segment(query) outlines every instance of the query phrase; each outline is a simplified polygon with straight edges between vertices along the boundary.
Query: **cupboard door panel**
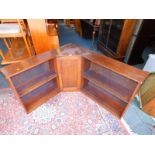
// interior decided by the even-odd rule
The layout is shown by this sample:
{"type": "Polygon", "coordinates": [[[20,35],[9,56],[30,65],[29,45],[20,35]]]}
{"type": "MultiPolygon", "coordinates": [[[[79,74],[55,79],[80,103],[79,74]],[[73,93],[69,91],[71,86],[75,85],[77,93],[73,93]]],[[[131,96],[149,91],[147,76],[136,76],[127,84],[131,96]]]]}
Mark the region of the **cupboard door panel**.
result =
{"type": "Polygon", "coordinates": [[[77,56],[67,57],[69,56],[63,56],[65,57],[61,57],[57,58],[57,64],[59,77],[60,85],[60,89],[64,91],[67,91],[80,90],[81,80],[81,57],[77,56]]]}
{"type": "Polygon", "coordinates": [[[101,20],[101,23],[99,33],[99,41],[101,41],[104,45],[106,47],[108,40],[108,35],[110,27],[110,21],[112,20],[109,19],[105,19],[107,20],[101,20]]]}
{"type": "Polygon", "coordinates": [[[114,19],[116,20],[112,20],[111,23],[109,38],[108,39],[107,48],[111,50],[116,53],[117,52],[117,48],[119,43],[120,38],[124,23],[124,20],[122,19],[114,19]]]}

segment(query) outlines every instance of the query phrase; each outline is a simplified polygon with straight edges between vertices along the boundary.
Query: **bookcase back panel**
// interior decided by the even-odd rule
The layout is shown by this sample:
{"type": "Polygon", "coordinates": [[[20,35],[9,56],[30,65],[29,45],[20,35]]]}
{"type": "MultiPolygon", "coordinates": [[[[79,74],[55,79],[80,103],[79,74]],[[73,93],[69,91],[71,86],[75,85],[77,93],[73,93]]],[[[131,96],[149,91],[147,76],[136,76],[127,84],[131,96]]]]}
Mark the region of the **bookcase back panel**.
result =
{"type": "Polygon", "coordinates": [[[105,77],[106,82],[111,85],[111,84],[115,84],[113,83],[110,83],[114,81],[119,86],[117,87],[116,85],[115,85],[117,89],[118,88],[120,89],[122,87],[123,89],[123,87],[127,89],[131,94],[132,92],[135,88],[137,84],[137,83],[132,80],[126,78],[114,72],[110,71],[110,70],[103,67],[101,67],[93,63],[92,62],[90,69],[91,70],[96,72],[103,76],[104,79],[105,77]]]}
{"type": "Polygon", "coordinates": [[[120,118],[127,104],[127,103],[124,102],[115,96],[109,93],[105,90],[93,83],[88,80],[85,79],[84,82],[84,88],[83,86],[82,90],[86,95],[95,100],[102,106],[111,112],[119,118],[120,118]]]}
{"type": "Polygon", "coordinates": [[[27,105],[35,103],[35,102],[44,96],[48,95],[49,94],[57,88],[57,86],[56,79],[54,79],[46,83],[40,87],[39,87],[36,89],[32,91],[26,95],[22,97],[21,98],[21,99],[26,107],[27,105]]]}
{"type": "Polygon", "coordinates": [[[52,62],[48,61],[46,62],[41,64],[35,67],[25,71],[19,74],[14,76],[11,78],[16,89],[18,93],[19,93],[25,89],[26,89],[35,84],[47,78],[51,75],[54,74],[54,69],[50,66],[52,66],[52,62]]]}
{"type": "Polygon", "coordinates": [[[111,99],[115,100],[118,104],[118,106],[120,106],[124,107],[128,104],[122,101],[122,100],[115,96],[111,94],[105,90],[100,87],[99,87],[95,84],[89,81],[85,84],[86,87],[90,87],[95,89],[90,89],[91,92],[95,94],[95,93],[99,92],[97,95],[98,96],[102,99],[104,98],[103,93],[105,95],[111,99]],[[96,89],[96,92],[95,91],[96,89]]]}
{"type": "Polygon", "coordinates": [[[119,74],[116,73],[110,70],[91,62],[88,60],[87,59],[85,63],[86,65],[84,73],[88,78],[92,79],[96,82],[103,85],[102,86],[106,89],[108,89],[110,93],[114,94],[122,99],[123,99],[127,102],[128,102],[131,96],[137,85],[137,82],[134,81],[124,77],[119,74]]]}

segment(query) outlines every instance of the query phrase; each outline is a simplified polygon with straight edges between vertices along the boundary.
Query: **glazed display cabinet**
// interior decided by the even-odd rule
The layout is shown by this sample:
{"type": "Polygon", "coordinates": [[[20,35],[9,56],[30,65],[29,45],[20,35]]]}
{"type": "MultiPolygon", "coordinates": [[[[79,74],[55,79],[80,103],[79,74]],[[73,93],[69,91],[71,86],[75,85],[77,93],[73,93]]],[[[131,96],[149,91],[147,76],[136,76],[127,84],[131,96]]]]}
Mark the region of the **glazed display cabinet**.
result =
{"type": "Polygon", "coordinates": [[[122,19],[103,19],[101,20],[100,21],[100,27],[98,39],[98,49],[100,49],[106,55],[119,60],[123,60],[126,52],[126,50],[130,41],[134,29],[135,23],[136,25],[136,20],[126,19],[128,20],[122,19]]]}

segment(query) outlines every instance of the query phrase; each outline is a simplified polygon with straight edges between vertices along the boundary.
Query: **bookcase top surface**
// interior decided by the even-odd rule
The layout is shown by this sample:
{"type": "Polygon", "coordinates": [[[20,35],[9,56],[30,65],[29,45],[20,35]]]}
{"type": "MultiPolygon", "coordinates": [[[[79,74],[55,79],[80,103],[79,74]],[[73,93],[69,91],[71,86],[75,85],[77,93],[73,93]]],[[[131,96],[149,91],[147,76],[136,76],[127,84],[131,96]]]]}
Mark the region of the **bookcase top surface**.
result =
{"type": "Polygon", "coordinates": [[[119,74],[127,78],[137,82],[139,83],[143,83],[144,80],[148,77],[149,73],[145,71],[138,69],[137,68],[124,63],[108,57],[94,52],[89,53],[91,54],[83,55],[84,59],[85,58],[96,64],[97,64],[119,74]]]}
{"type": "Polygon", "coordinates": [[[85,52],[82,51],[80,46],[72,44],[67,44],[63,46],[62,46],[58,49],[53,50],[42,53],[24,60],[18,63],[15,63],[4,67],[0,69],[0,70],[6,77],[10,77],[15,75],[19,73],[29,69],[36,66],[49,60],[58,57],[65,56],[69,56],[80,55],[81,57],[81,54],[88,53],[87,51],[85,52]]]}
{"type": "Polygon", "coordinates": [[[43,54],[40,54],[36,56],[31,57],[22,61],[22,62],[11,64],[0,69],[0,70],[6,77],[7,78],[15,75],[22,72],[27,70],[38,65],[47,61],[51,59],[55,58],[56,54],[56,52],[54,51],[52,52],[47,52],[43,54]]]}
{"type": "Polygon", "coordinates": [[[72,44],[67,44],[65,45],[60,47],[59,49],[45,52],[29,58],[24,60],[21,62],[9,65],[2,68],[0,70],[6,77],[10,77],[15,75],[19,73],[27,70],[38,65],[47,61],[54,58],[64,56],[81,56],[97,64],[109,69],[113,71],[137,82],[142,83],[148,75],[148,73],[136,68],[123,63],[108,57],[94,52],[88,49],[82,47],[78,45],[72,44]]]}

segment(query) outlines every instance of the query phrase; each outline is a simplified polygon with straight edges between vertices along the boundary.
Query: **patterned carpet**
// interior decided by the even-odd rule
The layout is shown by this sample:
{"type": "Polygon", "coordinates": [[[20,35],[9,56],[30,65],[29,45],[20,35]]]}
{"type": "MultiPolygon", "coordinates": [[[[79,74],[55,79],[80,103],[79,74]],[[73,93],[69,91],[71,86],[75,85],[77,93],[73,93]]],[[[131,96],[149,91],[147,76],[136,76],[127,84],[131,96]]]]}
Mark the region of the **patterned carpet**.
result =
{"type": "Polygon", "coordinates": [[[101,108],[93,101],[80,92],[62,92],[53,98],[31,113],[27,115],[24,110],[21,104],[17,100],[12,90],[10,89],[6,89],[0,92],[0,134],[10,135],[11,134],[37,135],[35,134],[44,135],[50,135],[48,134],[55,135],[128,135],[130,134],[125,127],[121,121],[117,119],[108,112],[102,108],[101,108]]]}

